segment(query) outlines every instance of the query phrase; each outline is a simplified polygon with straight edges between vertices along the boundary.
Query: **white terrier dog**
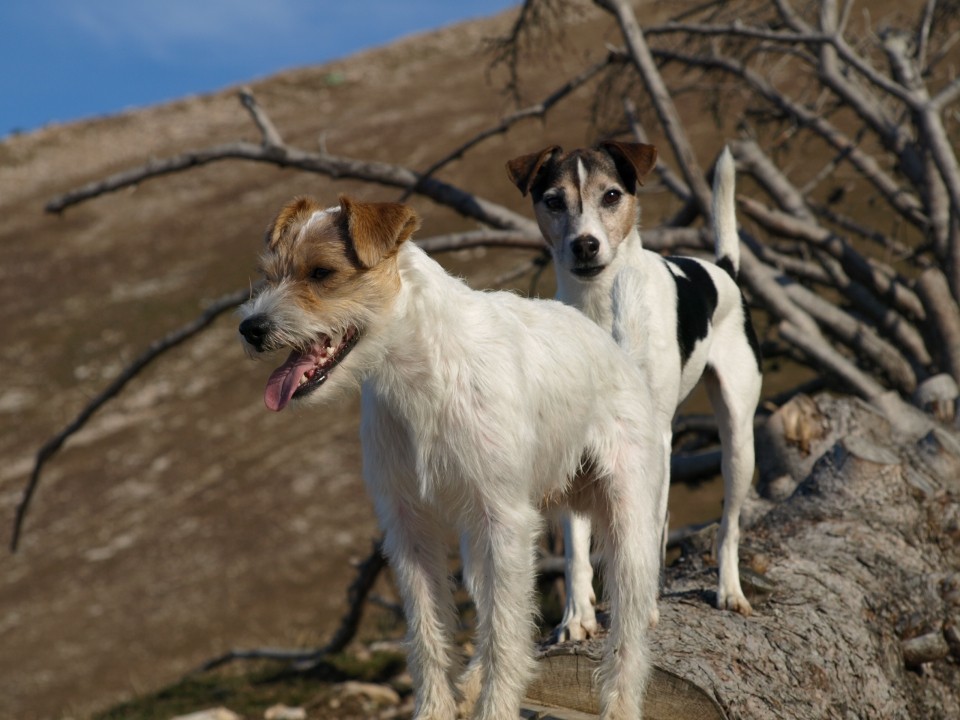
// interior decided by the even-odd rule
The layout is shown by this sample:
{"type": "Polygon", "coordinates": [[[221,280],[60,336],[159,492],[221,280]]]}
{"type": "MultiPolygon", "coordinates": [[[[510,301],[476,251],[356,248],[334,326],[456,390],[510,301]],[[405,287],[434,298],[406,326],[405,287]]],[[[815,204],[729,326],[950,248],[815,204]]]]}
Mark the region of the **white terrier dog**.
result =
{"type": "Polygon", "coordinates": [[[251,352],[290,349],[289,358],[270,376],[264,398],[269,409],[281,410],[294,400],[313,405],[337,391],[362,387],[362,437],[365,479],[385,534],[385,547],[402,594],[409,630],[409,665],[417,696],[416,719],[450,720],[458,714],[458,702],[484,720],[515,718],[533,668],[535,542],[541,526],[538,511],[569,507],[597,519],[610,581],[611,633],[601,671],[602,718],[637,720],[649,667],[645,632],[656,616],[663,450],[644,374],[601,328],[574,309],[555,301],[527,300],[505,292],[476,292],[451,276],[408,239],[420,223],[412,208],[396,203],[361,203],[341,196],[340,206],[324,210],[306,198],[292,202],[280,212],[268,234],[261,265],[267,287],[243,306],[240,333],[251,352]],[[456,621],[443,534],[452,525],[460,533],[466,582],[477,603],[477,651],[457,686],[462,662],[452,636],[456,621]]]}
{"type": "MultiPolygon", "coordinates": [[[[606,142],[593,149],[580,149],[564,154],[557,145],[507,162],[508,176],[524,195],[531,195],[539,226],[551,249],[556,270],[559,299],[578,308],[612,334],[642,369],[649,382],[644,389],[654,406],[665,460],[664,482],[669,482],[669,456],[672,438],[671,422],[677,408],[702,377],[716,415],[721,442],[725,498],[718,538],[719,580],[716,606],[749,615],[752,609],[741,589],[738,566],[739,514],[754,471],[753,422],[761,387],[760,352],[745,301],[735,281],[739,267],[739,244],[735,213],[735,166],[726,148],[715,169],[713,213],[716,265],[687,257],[664,257],[643,248],[639,230],[638,186],[656,163],[656,147],[645,144],[606,142]]],[[[565,615],[554,636],[560,640],[589,638],[596,630],[590,547],[590,521],[575,514],[564,517],[567,594],[565,615]]],[[[667,491],[664,487],[660,517],[665,525],[667,491]]]]}

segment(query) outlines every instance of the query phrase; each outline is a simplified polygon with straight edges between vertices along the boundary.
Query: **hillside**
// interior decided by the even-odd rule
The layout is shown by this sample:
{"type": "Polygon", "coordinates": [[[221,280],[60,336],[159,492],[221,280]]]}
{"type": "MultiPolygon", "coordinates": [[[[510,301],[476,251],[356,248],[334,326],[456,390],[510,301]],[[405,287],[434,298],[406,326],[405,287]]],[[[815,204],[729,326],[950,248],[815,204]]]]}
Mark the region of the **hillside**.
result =
{"type": "MultiPolygon", "coordinates": [[[[225,317],[209,332],[166,357],[101,413],[49,465],[27,521],[20,551],[0,560],[0,718],[77,717],[166,684],[205,659],[236,646],[322,643],[340,615],[352,559],[365,554],[377,531],[359,477],[356,407],[324,416],[266,413],[260,400],[268,366],[247,361],[236,341],[233,317],[225,317]]],[[[0,525],[6,537],[36,450],[152,340],[195,316],[206,301],[249,284],[265,226],[281,203],[297,193],[331,201],[341,190],[389,200],[397,193],[261,166],[224,163],[143,184],[134,190],[100,198],[55,216],[42,212],[51,196],[118,170],[186,150],[258,135],[231,88],[220,93],[12,137],[0,144],[0,299],[5,310],[0,393],[0,525]]],[[[321,67],[293,70],[256,83],[251,89],[289,142],[310,148],[321,142],[335,152],[422,168],[511,109],[500,72],[489,73],[483,40],[506,31],[509,14],[418,36],[321,67]]],[[[530,121],[445,169],[440,175],[526,214],[530,212],[502,172],[505,159],[552,141],[572,146],[594,140],[588,102],[570,102],[542,122],[530,121]]],[[[576,44],[570,53],[556,53],[527,79],[530,101],[553,89],[591,46],[594,58],[614,32],[591,15],[577,21],[576,44]]],[[[474,253],[444,259],[482,287],[513,259],[474,253]]],[[[415,198],[426,236],[468,226],[449,212],[415,198]]],[[[678,517],[708,517],[718,513],[717,499],[707,494],[706,504],[678,517]]],[[[665,212],[652,195],[644,216],[651,225],[665,212]]]]}

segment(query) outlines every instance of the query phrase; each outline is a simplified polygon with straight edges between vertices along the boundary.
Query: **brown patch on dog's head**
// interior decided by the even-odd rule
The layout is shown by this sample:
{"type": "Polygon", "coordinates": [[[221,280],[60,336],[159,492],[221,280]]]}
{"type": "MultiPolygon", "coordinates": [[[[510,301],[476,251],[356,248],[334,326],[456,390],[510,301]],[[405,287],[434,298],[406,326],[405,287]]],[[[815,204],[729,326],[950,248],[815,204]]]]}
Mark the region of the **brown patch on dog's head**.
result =
{"type": "Polygon", "coordinates": [[[407,205],[399,203],[370,203],[354,201],[343,194],[340,198],[340,205],[352,245],[358,261],[364,268],[371,268],[391,254],[420,227],[420,218],[414,210],[407,205]]]}
{"type": "Polygon", "coordinates": [[[400,245],[407,240],[420,225],[420,218],[411,207],[398,203],[368,203],[341,196],[339,207],[325,210],[311,198],[296,198],[281,209],[266,235],[267,251],[262,258],[261,269],[267,281],[321,279],[337,274],[340,278],[372,269],[395,254],[400,245]]]}
{"type": "Polygon", "coordinates": [[[555,154],[562,153],[562,148],[557,145],[551,145],[537,152],[520,156],[507,162],[506,167],[508,176],[521,192],[524,197],[529,193],[536,179],[538,174],[545,164],[553,158],[555,154]]]}
{"type": "Polygon", "coordinates": [[[266,232],[265,243],[269,250],[275,250],[280,241],[290,230],[293,226],[301,224],[316,211],[320,209],[319,205],[310,198],[298,197],[283,207],[277,215],[266,232]]]}

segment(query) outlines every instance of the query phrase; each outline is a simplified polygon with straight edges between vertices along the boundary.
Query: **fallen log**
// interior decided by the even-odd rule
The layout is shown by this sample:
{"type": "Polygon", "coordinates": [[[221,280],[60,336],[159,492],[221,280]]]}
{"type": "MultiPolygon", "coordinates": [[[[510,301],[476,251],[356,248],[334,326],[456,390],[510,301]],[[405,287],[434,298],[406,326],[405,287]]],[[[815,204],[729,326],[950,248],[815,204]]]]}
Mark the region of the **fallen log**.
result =
{"type": "MultiPolygon", "coordinates": [[[[670,568],[652,644],[657,669],[648,690],[644,717],[654,720],[733,718],[901,718],[908,719],[960,717],[960,436],[956,431],[933,422],[889,422],[882,413],[860,400],[823,396],[797,398],[772,415],[758,441],[763,464],[751,526],[744,531],[741,549],[742,572],[755,613],[748,618],[714,609],[716,575],[707,531],[687,541],[682,557],[670,568]]],[[[597,713],[594,672],[604,639],[544,648],[540,659],[541,671],[528,696],[540,706],[563,706],[581,713],[597,713]]]]}

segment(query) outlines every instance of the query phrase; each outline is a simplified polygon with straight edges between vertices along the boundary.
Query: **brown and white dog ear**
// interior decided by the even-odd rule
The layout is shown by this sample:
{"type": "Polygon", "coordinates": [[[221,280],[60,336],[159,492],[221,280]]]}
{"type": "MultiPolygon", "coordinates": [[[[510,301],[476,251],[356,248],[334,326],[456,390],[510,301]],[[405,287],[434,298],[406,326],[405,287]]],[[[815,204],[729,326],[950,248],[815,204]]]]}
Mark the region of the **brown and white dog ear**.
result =
{"type": "Polygon", "coordinates": [[[408,205],[400,203],[370,203],[351,200],[348,196],[340,195],[340,207],[359,263],[366,268],[373,267],[405,241],[420,227],[420,219],[417,213],[408,205]]]}
{"type": "Polygon", "coordinates": [[[635,185],[643,185],[643,180],[656,165],[658,153],[655,146],[649,144],[612,141],[600,142],[599,147],[607,152],[613,160],[619,173],[631,192],[637,191],[635,185]]]}
{"type": "Polygon", "coordinates": [[[558,144],[544,148],[538,152],[520,156],[511,160],[506,163],[507,173],[510,179],[518,188],[524,197],[528,194],[539,172],[545,163],[556,153],[562,152],[562,148],[558,144]]]}
{"type": "Polygon", "coordinates": [[[281,209],[267,230],[265,237],[265,242],[269,250],[274,250],[287,232],[294,224],[307,219],[319,206],[315,201],[306,197],[297,197],[281,209]]]}

